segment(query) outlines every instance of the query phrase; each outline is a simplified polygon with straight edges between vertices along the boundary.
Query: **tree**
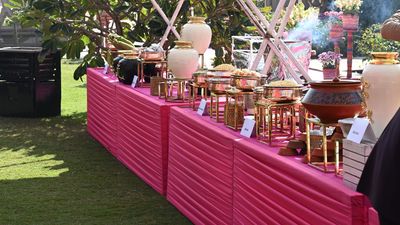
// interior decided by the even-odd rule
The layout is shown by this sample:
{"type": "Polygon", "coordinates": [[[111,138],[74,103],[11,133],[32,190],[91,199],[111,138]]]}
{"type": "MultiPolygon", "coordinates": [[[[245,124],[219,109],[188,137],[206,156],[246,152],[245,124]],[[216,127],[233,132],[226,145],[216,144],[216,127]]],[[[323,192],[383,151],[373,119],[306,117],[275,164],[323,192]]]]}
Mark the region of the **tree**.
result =
{"type": "MultiPolygon", "coordinates": [[[[151,43],[158,43],[167,26],[157,11],[153,9],[150,1],[134,0],[36,0],[10,0],[9,6],[13,11],[13,20],[17,21],[23,25],[37,28],[43,34],[43,47],[48,51],[55,51],[60,48],[63,55],[70,59],[79,58],[82,51],[88,47],[88,54],[83,59],[82,63],[75,72],[74,78],[78,79],[86,73],[87,67],[104,66],[104,61],[100,53],[107,50],[103,42],[106,37],[112,32],[122,35],[133,41],[145,42],[145,46],[151,43]],[[111,28],[102,26],[98,18],[105,14],[110,15],[115,25],[111,28]]],[[[189,7],[194,7],[196,14],[207,17],[207,21],[213,29],[213,39],[211,47],[216,50],[216,64],[231,61],[231,36],[244,33],[249,22],[239,9],[234,0],[194,0],[185,2],[177,21],[178,31],[188,21],[189,7]]],[[[168,17],[171,17],[178,1],[160,0],[158,2],[165,11],[168,17]]],[[[174,38],[171,34],[165,47],[172,47],[174,38]]]]}

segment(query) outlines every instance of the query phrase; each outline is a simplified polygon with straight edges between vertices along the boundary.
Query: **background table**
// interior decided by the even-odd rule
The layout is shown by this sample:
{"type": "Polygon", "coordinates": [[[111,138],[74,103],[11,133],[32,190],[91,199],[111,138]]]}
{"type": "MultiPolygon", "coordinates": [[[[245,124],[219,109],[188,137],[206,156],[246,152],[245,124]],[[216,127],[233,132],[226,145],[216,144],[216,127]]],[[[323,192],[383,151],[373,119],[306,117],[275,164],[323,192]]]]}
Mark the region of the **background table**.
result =
{"type": "Polygon", "coordinates": [[[90,135],[97,140],[109,151],[116,157],[118,157],[117,126],[116,113],[116,86],[118,82],[115,77],[103,74],[101,69],[88,69],[87,74],[87,113],[87,129],[90,135]]]}

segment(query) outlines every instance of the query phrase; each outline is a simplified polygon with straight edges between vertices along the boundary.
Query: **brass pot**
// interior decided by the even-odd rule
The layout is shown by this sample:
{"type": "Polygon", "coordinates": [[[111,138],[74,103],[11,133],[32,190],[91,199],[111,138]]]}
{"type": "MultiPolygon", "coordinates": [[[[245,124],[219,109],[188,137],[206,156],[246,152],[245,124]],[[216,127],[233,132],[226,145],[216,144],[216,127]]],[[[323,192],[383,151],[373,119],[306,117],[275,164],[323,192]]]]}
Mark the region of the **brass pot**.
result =
{"type": "Polygon", "coordinates": [[[218,94],[222,94],[226,92],[226,89],[230,87],[230,83],[231,79],[229,78],[218,78],[214,77],[207,80],[208,84],[208,87],[211,92],[218,94]]]}
{"type": "Polygon", "coordinates": [[[242,90],[252,90],[256,87],[260,85],[261,78],[258,76],[247,76],[233,75],[232,78],[233,78],[233,82],[236,88],[242,90]]]}
{"type": "Polygon", "coordinates": [[[302,103],[307,110],[312,114],[316,116],[324,123],[337,123],[339,119],[351,118],[362,112],[362,93],[361,95],[362,86],[360,81],[347,80],[345,81],[334,81],[330,81],[310,82],[310,89],[302,100],[302,103]]]}
{"type": "Polygon", "coordinates": [[[269,100],[275,102],[281,103],[282,102],[291,102],[300,100],[302,97],[302,87],[301,85],[292,87],[288,87],[274,86],[264,85],[264,97],[269,100]]]}

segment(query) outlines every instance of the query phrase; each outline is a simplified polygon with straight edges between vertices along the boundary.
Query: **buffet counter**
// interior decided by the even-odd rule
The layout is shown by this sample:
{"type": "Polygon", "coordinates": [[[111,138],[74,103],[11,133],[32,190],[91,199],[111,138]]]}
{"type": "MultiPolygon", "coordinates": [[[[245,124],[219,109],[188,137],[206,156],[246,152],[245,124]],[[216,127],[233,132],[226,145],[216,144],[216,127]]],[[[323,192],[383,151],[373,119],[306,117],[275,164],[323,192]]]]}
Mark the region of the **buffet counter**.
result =
{"type": "Polygon", "coordinates": [[[198,115],[190,109],[184,109],[175,107],[171,109],[170,122],[169,158],[168,167],[168,184],[167,199],[192,221],[196,224],[232,224],[233,186],[233,176],[234,142],[240,139],[238,134],[227,129],[220,123],[218,124],[209,117],[202,117],[198,115]]]}
{"type": "Polygon", "coordinates": [[[183,105],[167,103],[162,99],[150,96],[149,89],[135,88],[118,83],[114,78],[102,74],[101,70],[88,69],[88,132],[128,168],[161,194],[165,195],[169,201],[195,224],[369,224],[379,224],[376,212],[370,208],[364,196],[345,187],[341,178],[331,174],[326,174],[301,163],[301,157],[284,157],[277,154],[278,148],[256,142],[258,140],[241,137],[239,133],[229,129],[207,116],[200,116],[190,108],[173,107],[183,105]]]}
{"type": "Polygon", "coordinates": [[[258,224],[262,223],[273,224],[364,224],[365,199],[362,194],[352,191],[343,185],[342,178],[337,177],[333,174],[325,174],[302,163],[300,157],[284,157],[277,154],[278,150],[258,143],[251,139],[243,139],[235,144],[234,163],[234,220],[236,224],[258,224]]]}
{"type": "Polygon", "coordinates": [[[97,140],[111,153],[116,157],[118,157],[117,134],[117,122],[115,117],[117,108],[116,99],[116,87],[119,81],[113,77],[102,75],[102,69],[89,69],[87,79],[87,129],[90,135],[97,140]]]}
{"type": "Polygon", "coordinates": [[[197,224],[340,224],[363,224],[367,219],[365,214],[366,204],[363,194],[352,191],[344,186],[341,178],[331,174],[325,174],[306,165],[301,162],[301,157],[284,157],[277,154],[278,148],[259,143],[254,139],[240,137],[239,133],[227,128],[223,124],[219,124],[207,117],[201,117],[191,110],[173,107],[171,111],[168,180],[167,198],[172,203],[193,222],[197,224]]]}
{"type": "Polygon", "coordinates": [[[131,86],[122,84],[115,80],[114,76],[104,75],[101,70],[92,69],[88,69],[88,130],[90,134],[107,148],[120,161],[128,168],[142,179],[158,192],[164,196],[166,192],[168,145],[168,133],[169,115],[170,107],[180,105],[183,103],[167,103],[163,100],[150,96],[150,90],[147,88],[137,88],[133,89],[131,86]],[[96,85],[102,81],[102,86],[96,85]]]}

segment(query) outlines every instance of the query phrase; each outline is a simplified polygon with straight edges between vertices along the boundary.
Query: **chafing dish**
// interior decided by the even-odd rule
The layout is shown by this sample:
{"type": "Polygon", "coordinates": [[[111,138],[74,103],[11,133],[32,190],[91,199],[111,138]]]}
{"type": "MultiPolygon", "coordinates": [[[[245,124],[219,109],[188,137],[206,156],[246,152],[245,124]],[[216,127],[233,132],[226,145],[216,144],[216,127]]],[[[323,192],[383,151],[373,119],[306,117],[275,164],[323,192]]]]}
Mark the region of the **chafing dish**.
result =
{"type": "Polygon", "coordinates": [[[296,86],[276,86],[264,85],[264,97],[271,101],[278,102],[288,102],[297,101],[301,99],[303,93],[302,88],[304,88],[300,85],[296,86]]]}
{"type": "Polygon", "coordinates": [[[225,93],[226,90],[229,86],[230,88],[230,83],[231,79],[229,78],[218,78],[215,77],[207,79],[208,85],[209,90],[214,93],[221,94],[225,93]]]}

